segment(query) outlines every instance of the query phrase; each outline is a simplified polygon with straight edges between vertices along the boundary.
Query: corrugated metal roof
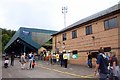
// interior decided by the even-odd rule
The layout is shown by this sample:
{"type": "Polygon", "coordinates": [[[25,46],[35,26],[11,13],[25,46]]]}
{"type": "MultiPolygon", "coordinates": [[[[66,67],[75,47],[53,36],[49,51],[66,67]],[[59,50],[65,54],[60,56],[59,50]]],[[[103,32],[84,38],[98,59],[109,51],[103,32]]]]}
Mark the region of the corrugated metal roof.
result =
{"type": "Polygon", "coordinates": [[[53,36],[66,31],[70,29],[74,28],[78,25],[82,24],[89,21],[100,17],[106,15],[115,11],[116,11],[120,10],[120,3],[117,4],[107,9],[92,15],[86,18],[79,20],[78,22],[74,23],[71,25],[67,27],[52,35],[53,36]]]}

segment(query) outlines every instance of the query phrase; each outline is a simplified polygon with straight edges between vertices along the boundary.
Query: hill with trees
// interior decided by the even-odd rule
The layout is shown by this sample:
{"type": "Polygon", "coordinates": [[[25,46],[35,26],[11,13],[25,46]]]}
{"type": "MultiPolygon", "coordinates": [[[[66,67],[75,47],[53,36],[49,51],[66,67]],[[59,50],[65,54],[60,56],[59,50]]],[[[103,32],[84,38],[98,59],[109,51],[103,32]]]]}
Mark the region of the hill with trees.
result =
{"type": "Polygon", "coordinates": [[[0,51],[4,52],[3,51],[5,46],[9,41],[15,33],[17,31],[11,30],[9,30],[0,28],[0,51]]]}

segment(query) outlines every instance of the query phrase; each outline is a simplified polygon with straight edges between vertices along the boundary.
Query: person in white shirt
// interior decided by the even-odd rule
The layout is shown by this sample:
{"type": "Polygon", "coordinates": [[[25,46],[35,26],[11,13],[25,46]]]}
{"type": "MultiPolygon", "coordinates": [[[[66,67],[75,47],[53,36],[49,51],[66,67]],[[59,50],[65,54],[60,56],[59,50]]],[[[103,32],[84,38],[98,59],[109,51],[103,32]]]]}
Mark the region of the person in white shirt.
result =
{"type": "Polygon", "coordinates": [[[32,64],[34,56],[33,55],[31,51],[28,56],[29,61],[28,64],[28,69],[32,69],[32,64]]]}

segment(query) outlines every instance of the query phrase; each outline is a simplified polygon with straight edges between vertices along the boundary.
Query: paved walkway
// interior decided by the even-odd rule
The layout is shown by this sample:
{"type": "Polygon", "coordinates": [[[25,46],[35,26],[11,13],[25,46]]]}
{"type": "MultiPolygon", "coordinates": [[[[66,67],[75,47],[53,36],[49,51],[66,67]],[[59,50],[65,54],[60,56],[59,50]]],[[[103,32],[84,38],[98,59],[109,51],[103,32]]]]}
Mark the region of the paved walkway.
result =
{"type": "Polygon", "coordinates": [[[54,64],[56,65],[52,65],[47,61],[38,61],[37,63],[37,67],[38,66],[42,68],[55,71],[60,73],[67,74],[72,75],[70,76],[75,76],[81,78],[97,78],[98,76],[99,75],[95,76],[94,75],[94,68],[89,68],[86,66],[77,65],[73,64],[68,64],[68,68],[61,67],[60,65],[54,64]]]}
{"type": "MultiPolygon", "coordinates": [[[[94,78],[97,78],[93,76],[94,69],[92,68],[93,69],[86,67],[88,66],[73,65],[69,64],[67,69],[63,67],[60,67],[60,65],[52,65],[45,61],[37,61],[36,64],[35,68],[32,70],[26,70],[28,69],[24,70],[21,70],[20,68],[20,64],[18,60],[15,60],[15,65],[13,66],[9,66],[9,68],[5,69],[6,68],[2,68],[2,77],[5,78],[84,78],[84,79],[86,78],[90,80],[97,80],[94,78]]],[[[26,63],[26,67],[27,69],[27,65],[26,63]]]]}

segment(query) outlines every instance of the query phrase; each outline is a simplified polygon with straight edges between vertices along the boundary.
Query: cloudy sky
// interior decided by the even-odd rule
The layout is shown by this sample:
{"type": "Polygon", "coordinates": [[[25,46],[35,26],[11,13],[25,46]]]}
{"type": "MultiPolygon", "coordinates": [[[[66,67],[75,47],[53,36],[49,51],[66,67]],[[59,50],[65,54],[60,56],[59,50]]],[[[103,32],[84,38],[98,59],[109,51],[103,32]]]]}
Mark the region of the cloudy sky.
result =
{"type": "Polygon", "coordinates": [[[66,15],[66,26],[68,26],[82,19],[98,12],[108,8],[118,3],[120,1],[118,0],[0,0],[0,27],[3,28],[14,30],[18,30],[21,27],[36,28],[41,29],[56,30],[58,31],[64,28],[64,15],[62,13],[62,8],[63,6],[67,6],[68,10],[68,13],[66,15]]]}

